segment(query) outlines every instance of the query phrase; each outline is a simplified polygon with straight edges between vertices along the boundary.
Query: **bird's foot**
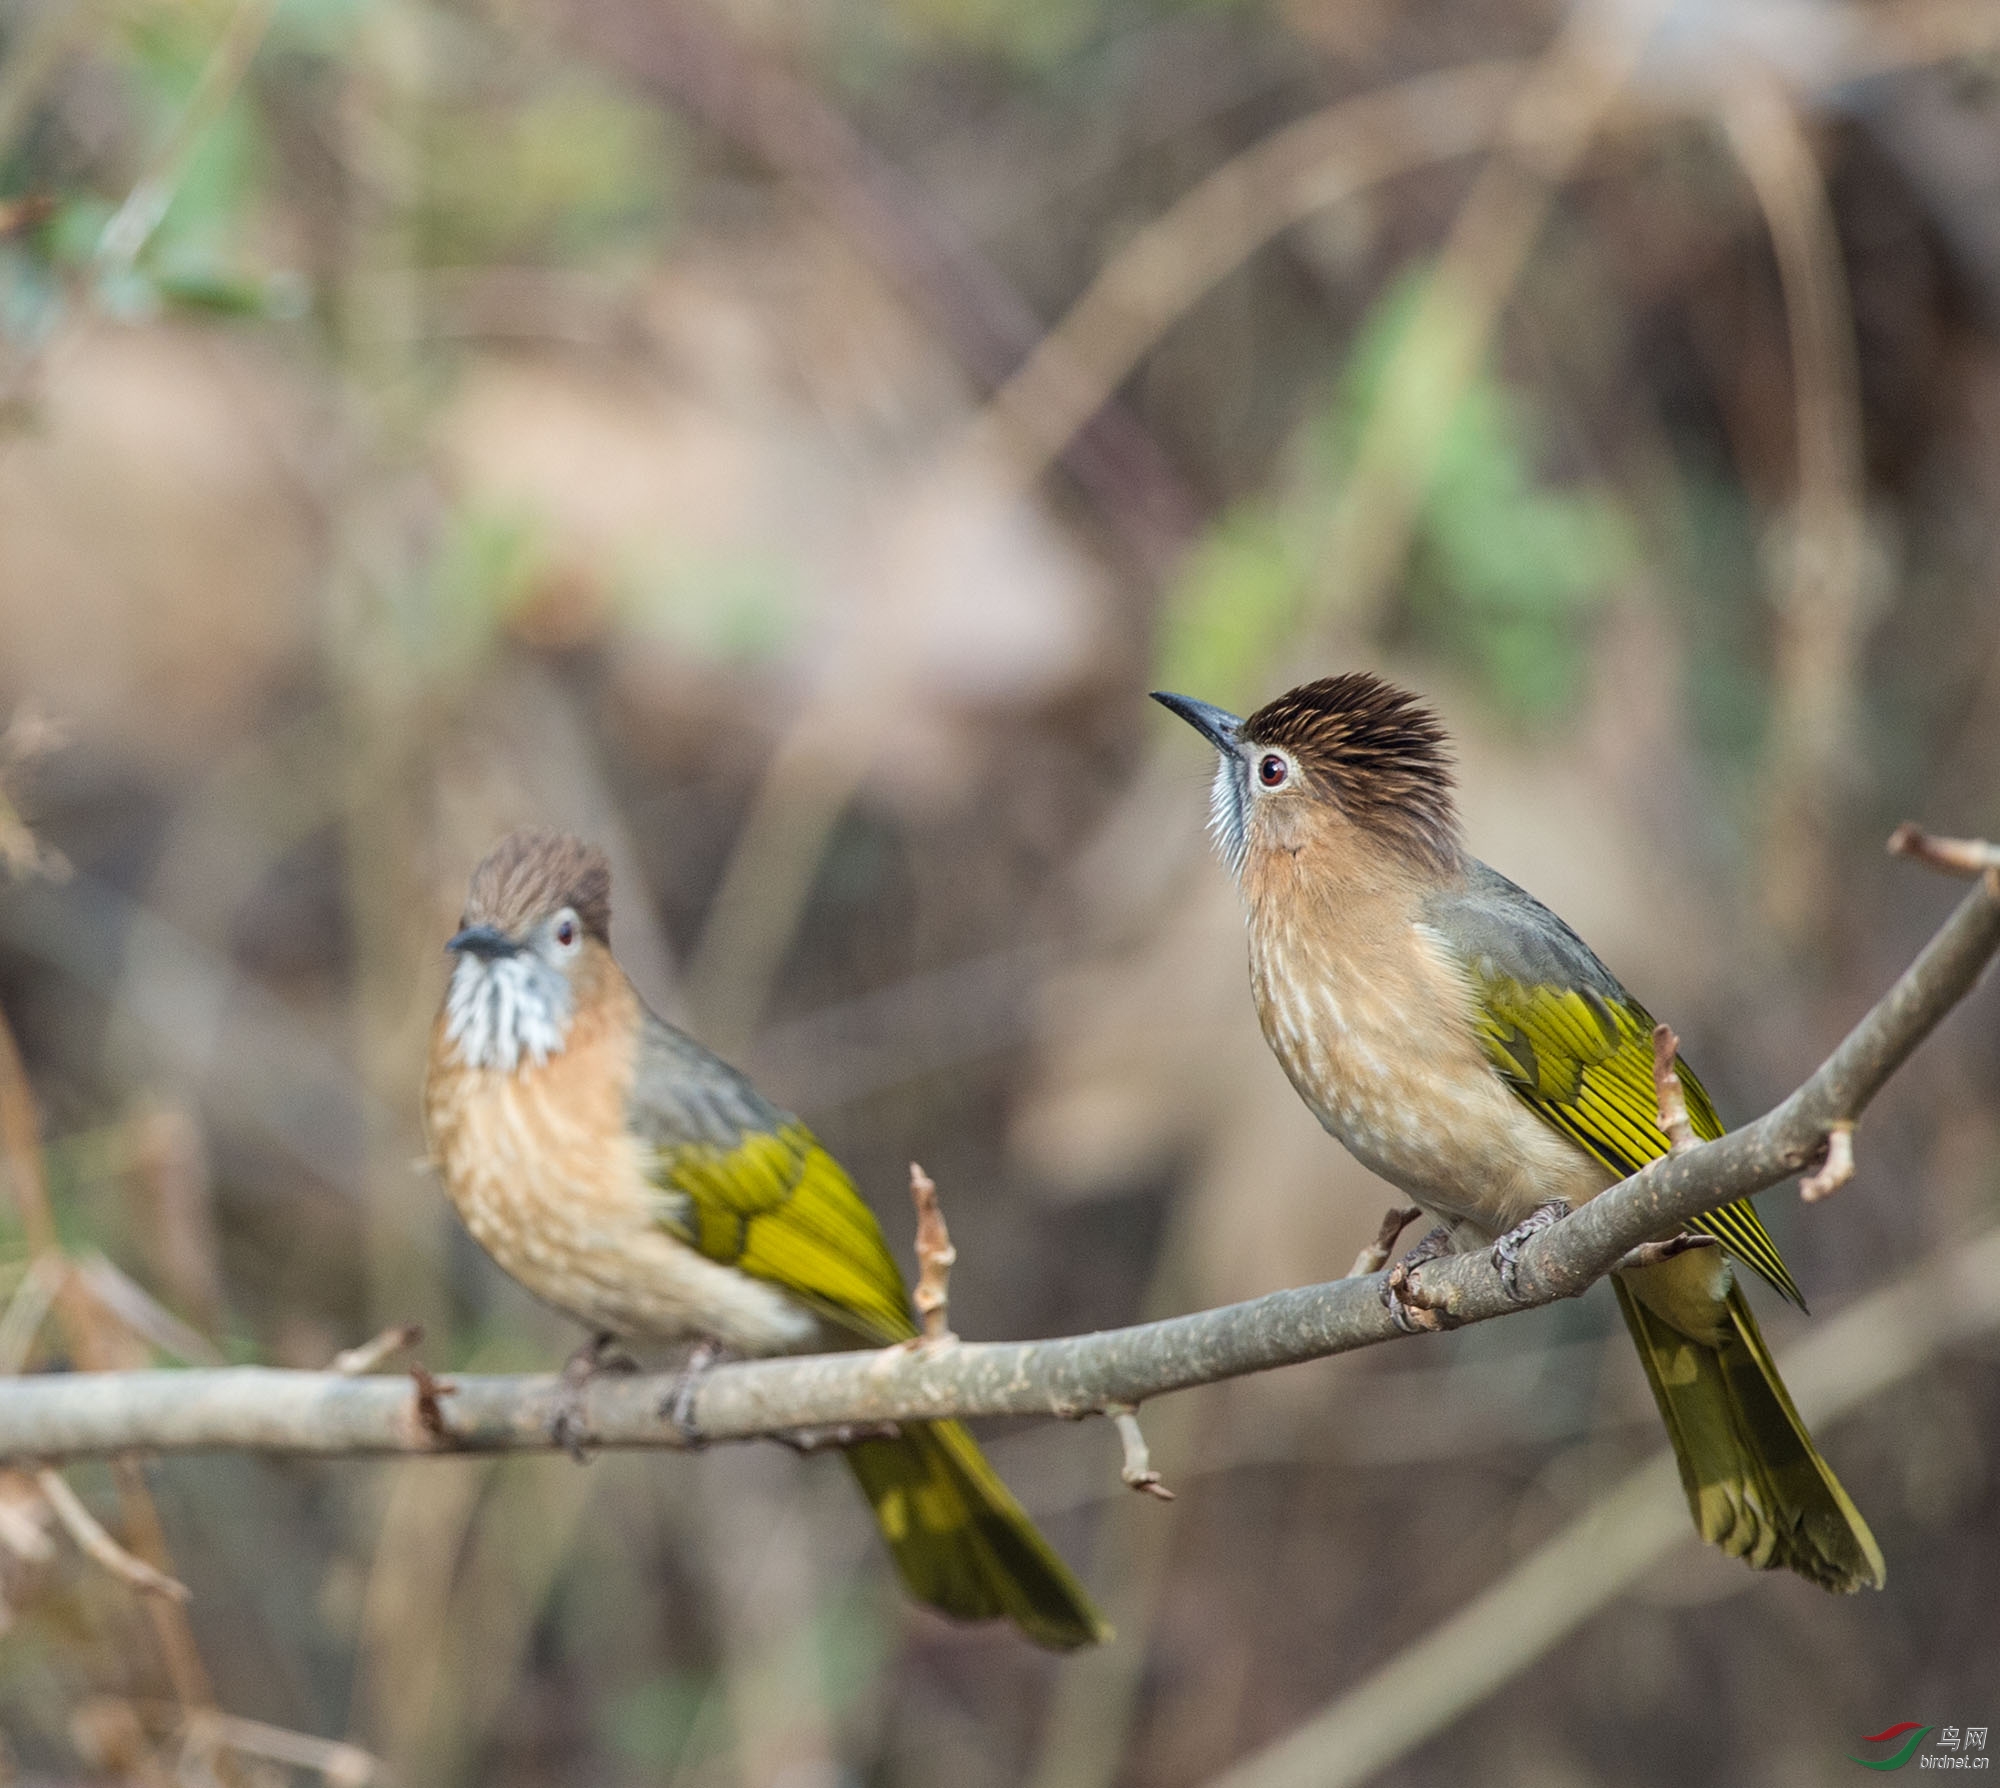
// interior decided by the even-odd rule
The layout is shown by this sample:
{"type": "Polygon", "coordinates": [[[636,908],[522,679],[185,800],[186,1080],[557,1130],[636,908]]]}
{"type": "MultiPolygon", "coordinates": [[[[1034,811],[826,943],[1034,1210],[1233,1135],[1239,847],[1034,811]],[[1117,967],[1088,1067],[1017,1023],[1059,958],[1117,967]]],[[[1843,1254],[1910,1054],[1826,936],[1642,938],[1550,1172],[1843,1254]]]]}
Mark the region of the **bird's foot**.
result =
{"type": "Polygon", "coordinates": [[[774,1432],[770,1438],[802,1455],[810,1455],[825,1451],[843,1449],[869,1439],[899,1439],[902,1431],[898,1422],[886,1421],[843,1423],[774,1432]]]}
{"type": "Polygon", "coordinates": [[[1397,1261],[1385,1280],[1381,1298],[1400,1329],[1406,1333],[1434,1332],[1451,1325],[1444,1311],[1426,1302],[1416,1273],[1423,1265],[1452,1252],[1452,1233],[1442,1225],[1433,1228],[1397,1261]]]}
{"type": "Polygon", "coordinates": [[[1518,1224],[1495,1241],[1491,1251],[1492,1263],[1509,1298],[1518,1302],[1524,1300],[1518,1281],[1521,1248],[1535,1235],[1571,1214],[1572,1207],[1568,1201],[1558,1198],[1539,1206],[1518,1224]]]}
{"type": "Polygon", "coordinates": [[[673,1386],[658,1408],[658,1414],[671,1422],[688,1448],[699,1448],[707,1443],[694,1417],[695,1405],[702,1381],[713,1366],[725,1357],[725,1349],[715,1340],[704,1338],[691,1350],[676,1376],[673,1386]]]}
{"type": "Polygon", "coordinates": [[[578,1347],[565,1363],[561,1373],[556,1408],[549,1425],[550,1438],[580,1464],[585,1462],[584,1440],[588,1433],[584,1405],[585,1386],[598,1374],[637,1371],[637,1362],[616,1349],[616,1336],[602,1330],[578,1347]]]}

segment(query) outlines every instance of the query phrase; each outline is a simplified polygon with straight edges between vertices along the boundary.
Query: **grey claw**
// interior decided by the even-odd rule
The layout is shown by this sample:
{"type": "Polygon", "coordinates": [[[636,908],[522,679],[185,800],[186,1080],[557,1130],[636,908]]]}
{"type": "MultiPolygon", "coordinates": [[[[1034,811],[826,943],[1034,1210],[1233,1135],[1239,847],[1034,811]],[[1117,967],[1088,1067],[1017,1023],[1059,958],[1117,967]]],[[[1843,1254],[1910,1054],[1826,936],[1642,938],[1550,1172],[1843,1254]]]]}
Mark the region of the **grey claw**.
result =
{"type": "Polygon", "coordinates": [[[585,1428],[577,1408],[567,1402],[557,1412],[550,1424],[550,1437],[555,1444],[567,1453],[578,1464],[588,1464],[588,1456],[583,1445],[585,1428]]]}
{"type": "Polygon", "coordinates": [[[1497,1239],[1492,1246],[1491,1260],[1508,1297],[1515,1302],[1526,1301],[1519,1285],[1520,1257],[1523,1247],[1533,1236],[1569,1215],[1573,1207],[1566,1200],[1557,1199],[1549,1201],[1532,1212],[1520,1223],[1497,1239]]]}
{"type": "Polygon", "coordinates": [[[1434,1332],[1450,1325],[1441,1311],[1424,1302],[1413,1275],[1424,1264],[1449,1254],[1452,1250],[1451,1232],[1438,1225],[1425,1234],[1390,1270],[1384,1283],[1382,1298],[1400,1330],[1410,1334],[1434,1332]]]}
{"type": "Polygon", "coordinates": [[[722,1349],[713,1342],[704,1340],[693,1349],[677,1376],[672,1390],[659,1406],[658,1415],[671,1422],[688,1448],[698,1449],[706,1444],[706,1439],[694,1417],[694,1409],[702,1380],[708,1371],[722,1356],[722,1349]]]}

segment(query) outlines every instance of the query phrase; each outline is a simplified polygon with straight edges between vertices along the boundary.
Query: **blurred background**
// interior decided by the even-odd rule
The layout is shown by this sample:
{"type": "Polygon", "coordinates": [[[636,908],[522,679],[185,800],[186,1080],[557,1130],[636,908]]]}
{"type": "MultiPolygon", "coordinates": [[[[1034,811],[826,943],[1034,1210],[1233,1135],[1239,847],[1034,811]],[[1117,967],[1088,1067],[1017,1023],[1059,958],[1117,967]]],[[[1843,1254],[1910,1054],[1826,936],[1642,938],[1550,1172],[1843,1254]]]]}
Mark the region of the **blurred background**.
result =
{"type": "MultiPolygon", "coordinates": [[[[1391,1200],[1311,1123],[1255,1031],[1234,894],[1201,833],[1211,755],[1144,695],[1163,686],[1243,709],[1310,675],[1368,665],[1423,690],[1456,732],[1471,844],[1564,913],[1665,1020],[1736,1122],[1789,1091],[1928,936],[1957,890],[1881,851],[1893,823],[2000,835],[2000,8],[1893,0],[1080,0],[5,0],[0,56],[0,994],[42,1122],[45,1200],[3,1051],[14,1196],[0,1218],[0,1369],[235,1359],[316,1368],[390,1322],[422,1321],[432,1368],[549,1370],[578,1338],[484,1263],[421,1163],[420,1059],[468,869],[514,823],[573,827],[613,855],[617,949],[644,993],[805,1115],[854,1172],[908,1266],[907,1162],[935,1174],[959,1250],[951,1314],[972,1339],[1075,1333],[1342,1274],[1391,1200]]],[[[1988,985],[1870,1109],[1856,1182],[1829,1205],[1763,1200],[1817,1315],[1759,1307],[1890,1567],[1887,1592],[1840,1602],[1701,1550],[1670,1482],[1622,1576],[1573,1543],[1663,1438],[1610,1297],[1166,1399],[1145,1416],[1172,1505],[1125,1492],[1108,1424],[998,1427],[992,1456],[1118,1624],[1116,1645],[1067,1662],[908,1607],[838,1462],[741,1447],[690,1457],[297,1463],[228,1456],[66,1474],[106,1526],[192,1587],[184,1612],[82,1557],[32,1476],[0,1475],[0,1781],[1082,1787],[1268,1782],[1263,1749],[1305,1728],[1296,1782],[1820,1783],[1892,1721],[2000,1723],[2000,1340],[1975,1312],[1911,1324],[1880,1300],[2000,1224],[2000,1000],[1988,985]],[[1510,1569],[1524,1599],[1477,1643],[1491,1695],[1410,1649],[1510,1569]]]]}

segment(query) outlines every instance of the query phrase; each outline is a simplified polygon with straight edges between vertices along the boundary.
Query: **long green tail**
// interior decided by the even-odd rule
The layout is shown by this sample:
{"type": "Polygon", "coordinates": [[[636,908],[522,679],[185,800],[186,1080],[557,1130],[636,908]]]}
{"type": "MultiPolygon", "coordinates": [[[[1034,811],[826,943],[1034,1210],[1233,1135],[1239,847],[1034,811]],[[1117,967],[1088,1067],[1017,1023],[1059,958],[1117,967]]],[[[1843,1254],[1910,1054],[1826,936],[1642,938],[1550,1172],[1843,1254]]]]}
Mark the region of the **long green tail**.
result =
{"type": "Polygon", "coordinates": [[[871,1505],[906,1586],[914,1597],[961,1619],[1010,1618],[1034,1642],[1060,1651],[1109,1640],[1112,1632],[1069,1569],[1045,1541],[963,1427],[954,1421],[904,1425],[899,1438],[866,1440],[849,1447],[845,1454],[871,1505]]]}
{"type": "Polygon", "coordinates": [[[1786,1567],[1826,1588],[1844,1593],[1885,1583],[1885,1561],[1865,1521],[1816,1449],[1775,1368],[1741,1287],[1731,1286],[1727,1298],[1728,1325],[1716,1347],[1691,1339],[1642,1303],[1620,1279],[1613,1283],[1671,1438],[1695,1524],[1705,1540],[1759,1568],[1786,1567]]]}

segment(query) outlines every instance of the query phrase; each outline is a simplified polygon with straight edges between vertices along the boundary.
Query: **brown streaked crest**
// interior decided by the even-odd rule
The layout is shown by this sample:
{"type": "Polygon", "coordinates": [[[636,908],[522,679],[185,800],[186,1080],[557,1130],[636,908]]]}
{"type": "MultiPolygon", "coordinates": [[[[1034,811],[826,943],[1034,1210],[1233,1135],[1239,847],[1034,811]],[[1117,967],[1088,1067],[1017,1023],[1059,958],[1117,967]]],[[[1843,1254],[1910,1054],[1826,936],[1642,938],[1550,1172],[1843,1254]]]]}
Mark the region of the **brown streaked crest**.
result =
{"type": "Polygon", "coordinates": [[[1274,699],[1243,722],[1243,736],[1249,744],[1276,746],[1294,757],[1315,793],[1335,801],[1351,821],[1428,865],[1445,871],[1457,867],[1461,856],[1449,743],[1440,721],[1419,698],[1369,673],[1352,672],[1309,682],[1274,699]]]}
{"type": "Polygon", "coordinates": [[[513,831],[498,842],[472,874],[464,916],[466,925],[491,925],[517,938],[529,925],[567,906],[574,909],[586,932],[607,943],[610,912],[610,868],[602,851],[572,836],[541,829],[513,831]]]}

